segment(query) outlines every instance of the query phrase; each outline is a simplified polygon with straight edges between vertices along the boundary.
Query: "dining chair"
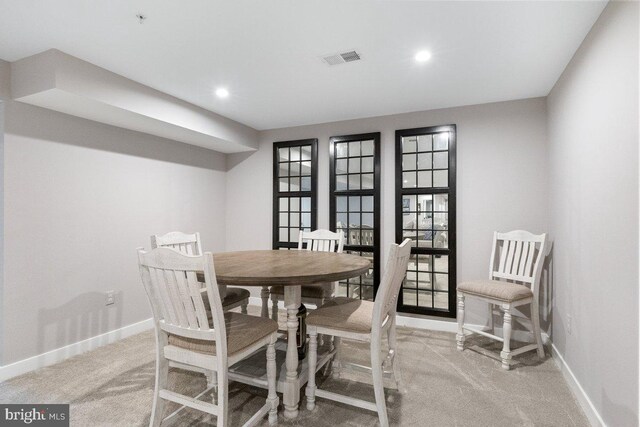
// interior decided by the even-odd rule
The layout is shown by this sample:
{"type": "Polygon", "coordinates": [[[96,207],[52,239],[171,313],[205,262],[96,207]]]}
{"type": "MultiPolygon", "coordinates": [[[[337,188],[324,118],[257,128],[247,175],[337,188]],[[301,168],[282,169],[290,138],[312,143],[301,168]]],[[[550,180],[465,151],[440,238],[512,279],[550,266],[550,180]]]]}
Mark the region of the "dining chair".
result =
{"type": "Polygon", "coordinates": [[[459,283],[457,287],[457,310],[458,332],[456,336],[458,350],[464,350],[465,332],[476,333],[503,343],[501,354],[502,368],[509,370],[511,357],[536,349],[540,359],[545,355],[541,335],[539,313],[539,288],[544,260],[550,251],[551,246],[546,234],[536,235],[526,231],[517,230],[504,233],[494,232],[493,242],[490,261],[489,280],[478,280],[459,283]],[[481,329],[470,327],[464,324],[466,298],[473,298],[488,303],[489,307],[491,333],[481,329]],[[520,321],[524,326],[528,326],[534,336],[535,343],[511,351],[512,319],[520,321]],[[503,337],[495,335],[493,315],[503,313],[503,337]],[[531,318],[516,314],[513,309],[525,305],[530,305],[531,318]]]}
{"type": "Polygon", "coordinates": [[[174,249],[160,247],[149,252],[139,249],[138,254],[140,273],[152,310],[156,335],[156,376],[150,426],[160,426],[163,420],[165,401],[180,404],[180,409],[166,418],[174,419],[178,412],[187,407],[217,416],[217,426],[228,426],[228,367],[251,355],[266,345],[266,364],[268,384],[268,396],[264,405],[243,425],[248,426],[257,424],[264,415],[269,414],[269,424],[277,423],[277,409],[279,401],[276,392],[276,371],[275,350],[277,323],[269,319],[232,312],[223,312],[219,290],[217,285],[212,254],[208,252],[202,255],[186,255],[174,249]],[[198,399],[213,388],[209,387],[196,397],[185,396],[167,388],[170,361],[191,370],[208,370],[217,372],[217,401],[209,402],[198,399]],[[204,272],[206,293],[201,292],[197,272],[204,272]],[[204,298],[209,300],[210,312],[205,311],[204,298]]]}
{"type": "MultiPolygon", "coordinates": [[[[341,232],[332,232],[328,230],[319,229],[311,232],[300,231],[298,242],[298,250],[317,251],[342,253],[344,244],[344,234],[341,232]]],[[[311,304],[318,307],[334,296],[336,286],[336,282],[332,282],[313,285],[306,285],[301,287],[301,300],[303,304],[311,304]]],[[[272,304],[272,319],[277,321],[278,315],[278,302],[284,300],[284,286],[271,286],[270,292],[272,304]]]]}
{"type": "MultiPolygon", "coordinates": [[[[202,255],[202,250],[200,233],[188,234],[180,232],[171,232],[164,235],[155,235],[151,236],[151,248],[154,249],[158,247],[167,247],[172,248],[189,255],[202,255]]],[[[227,286],[219,285],[222,299],[223,310],[228,311],[237,307],[241,307],[241,313],[246,314],[250,296],[250,291],[240,288],[228,288],[227,286]]],[[[208,307],[208,301],[205,297],[205,307],[208,307]]]]}
{"type": "Polygon", "coordinates": [[[406,274],[411,248],[411,239],[405,239],[401,245],[392,244],[385,271],[374,302],[340,297],[334,299],[309,314],[307,318],[307,329],[309,337],[308,373],[309,378],[306,390],[307,402],[307,409],[314,410],[316,396],[377,412],[381,426],[385,427],[389,426],[383,384],[383,365],[392,367],[393,374],[398,390],[402,389],[397,352],[396,325],[396,306],[400,287],[406,274]],[[349,339],[370,343],[371,368],[375,398],[375,403],[319,389],[316,384],[317,346],[317,334],[331,335],[337,338],[349,339]],[[386,331],[389,350],[385,360],[381,356],[381,342],[386,331]]]}

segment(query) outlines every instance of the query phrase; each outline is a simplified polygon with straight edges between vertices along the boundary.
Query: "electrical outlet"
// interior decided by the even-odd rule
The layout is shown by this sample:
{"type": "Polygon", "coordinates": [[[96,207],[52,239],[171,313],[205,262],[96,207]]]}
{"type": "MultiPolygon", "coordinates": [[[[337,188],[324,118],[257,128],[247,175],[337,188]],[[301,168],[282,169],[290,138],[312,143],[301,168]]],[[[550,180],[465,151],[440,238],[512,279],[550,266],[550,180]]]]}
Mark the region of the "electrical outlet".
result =
{"type": "Polygon", "coordinates": [[[567,332],[570,336],[572,333],[572,317],[569,313],[567,316],[567,320],[566,325],[567,332]]]}
{"type": "Polygon", "coordinates": [[[106,294],[106,301],[105,305],[111,305],[115,304],[115,292],[113,291],[107,291],[106,294]]]}

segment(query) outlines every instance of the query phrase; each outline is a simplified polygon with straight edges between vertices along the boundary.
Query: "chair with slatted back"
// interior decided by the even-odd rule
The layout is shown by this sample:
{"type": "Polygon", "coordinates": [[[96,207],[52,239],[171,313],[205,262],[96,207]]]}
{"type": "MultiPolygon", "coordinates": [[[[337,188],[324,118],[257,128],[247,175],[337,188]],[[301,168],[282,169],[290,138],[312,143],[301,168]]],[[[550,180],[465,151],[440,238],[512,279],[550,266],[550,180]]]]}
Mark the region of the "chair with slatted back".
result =
{"type": "MultiPolygon", "coordinates": [[[[344,244],[344,235],[340,232],[335,233],[324,229],[320,229],[312,232],[300,232],[298,243],[298,250],[316,251],[325,252],[333,252],[342,253],[344,244]]],[[[318,308],[335,294],[336,282],[302,286],[301,294],[302,304],[311,304],[318,308]]],[[[272,319],[277,321],[278,311],[278,301],[284,300],[284,286],[271,286],[270,292],[272,303],[272,319]]],[[[265,311],[263,306],[263,312],[265,311]]]]}
{"type": "Polygon", "coordinates": [[[175,421],[181,410],[187,407],[217,416],[217,426],[228,425],[228,367],[246,358],[265,346],[268,392],[266,402],[260,409],[244,426],[255,425],[268,413],[270,425],[277,422],[277,410],[275,345],[278,325],[273,320],[231,312],[224,313],[216,280],[212,254],[186,255],[174,249],[160,247],[148,252],[138,250],[138,258],[141,277],[151,305],[156,333],[156,377],[150,426],[160,426],[164,417],[164,408],[166,400],[178,404],[182,407],[168,417],[175,421]],[[196,397],[185,396],[169,389],[167,381],[170,363],[192,370],[213,371],[217,373],[217,399],[208,402],[198,399],[213,387],[209,387],[196,397]],[[207,293],[202,293],[197,275],[203,271],[207,293]],[[204,298],[209,300],[210,312],[205,309],[204,298]]]}
{"type": "Polygon", "coordinates": [[[411,250],[411,240],[406,238],[401,245],[392,244],[384,275],[376,295],[375,302],[340,297],[336,298],[310,313],[307,319],[307,329],[309,336],[308,372],[309,378],[306,390],[308,410],[314,410],[316,396],[336,401],[377,412],[381,426],[385,427],[389,426],[383,382],[383,365],[392,367],[397,389],[402,390],[397,351],[396,328],[396,310],[398,294],[406,272],[411,250]],[[324,334],[347,339],[370,343],[371,368],[375,398],[375,403],[319,389],[315,380],[317,360],[318,334],[324,334]],[[385,359],[381,356],[383,333],[387,334],[389,350],[385,359]]]}
{"type": "Polygon", "coordinates": [[[461,352],[464,348],[465,331],[479,334],[504,343],[500,354],[503,369],[509,370],[511,357],[532,350],[537,350],[538,356],[544,358],[544,350],[541,335],[539,319],[539,289],[544,260],[550,251],[551,246],[545,234],[535,235],[526,231],[518,230],[505,233],[495,232],[491,255],[489,280],[478,280],[459,283],[457,287],[458,311],[458,319],[457,347],[461,352]],[[489,304],[490,324],[491,332],[464,325],[466,298],[478,299],[489,304]],[[535,338],[535,343],[511,350],[512,319],[518,320],[529,327],[535,338]],[[496,336],[493,327],[493,316],[495,307],[499,308],[497,313],[503,313],[503,337],[496,336]],[[531,310],[531,320],[514,312],[514,308],[530,304],[531,310]]]}
{"type": "MultiPolygon", "coordinates": [[[[199,233],[187,234],[180,232],[171,232],[161,236],[157,235],[151,236],[151,248],[162,247],[167,247],[172,248],[189,255],[202,255],[202,250],[201,241],[199,233]]],[[[223,310],[227,311],[240,306],[242,314],[247,314],[247,310],[250,294],[248,290],[240,288],[228,288],[225,286],[220,286],[220,291],[222,299],[223,310]]],[[[207,300],[205,297],[205,305],[207,300]]]]}

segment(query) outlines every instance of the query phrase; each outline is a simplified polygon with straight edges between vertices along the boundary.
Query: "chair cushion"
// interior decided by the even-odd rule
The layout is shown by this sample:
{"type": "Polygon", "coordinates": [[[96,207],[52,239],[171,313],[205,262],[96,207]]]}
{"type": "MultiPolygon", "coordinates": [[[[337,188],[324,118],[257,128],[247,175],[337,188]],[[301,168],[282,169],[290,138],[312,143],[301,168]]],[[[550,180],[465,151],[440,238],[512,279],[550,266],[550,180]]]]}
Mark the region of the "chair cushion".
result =
{"type": "MultiPolygon", "coordinates": [[[[227,349],[228,357],[243,350],[259,340],[278,330],[278,324],[274,320],[259,317],[240,314],[240,313],[229,312],[224,314],[225,323],[227,338],[227,349]]],[[[169,345],[175,346],[196,352],[211,355],[215,355],[216,345],[214,341],[207,341],[183,337],[176,335],[169,335],[168,341],[169,345]]]]}
{"type": "MultiPolygon", "coordinates": [[[[250,297],[250,293],[248,290],[241,288],[229,288],[228,286],[226,295],[222,302],[223,308],[227,306],[232,305],[250,297]]],[[[206,295],[206,288],[204,288],[200,291],[203,293],[203,299],[205,310],[209,312],[211,311],[208,297],[206,295]]]]}
{"type": "Polygon", "coordinates": [[[307,325],[321,326],[343,331],[358,333],[370,333],[373,315],[374,302],[342,297],[338,297],[328,302],[310,313],[307,317],[307,325]]]}
{"type": "Polygon", "coordinates": [[[533,296],[532,291],[526,286],[503,281],[489,280],[477,280],[473,281],[463,282],[457,285],[457,290],[464,293],[492,298],[506,302],[513,302],[533,296]]]}
{"type": "MultiPolygon", "coordinates": [[[[301,296],[308,298],[319,298],[317,299],[326,298],[332,296],[333,292],[333,283],[321,283],[323,284],[311,285],[307,285],[301,286],[301,296]]],[[[277,285],[275,286],[271,286],[270,291],[271,294],[280,295],[284,295],[284,286],[277,285]]]]}

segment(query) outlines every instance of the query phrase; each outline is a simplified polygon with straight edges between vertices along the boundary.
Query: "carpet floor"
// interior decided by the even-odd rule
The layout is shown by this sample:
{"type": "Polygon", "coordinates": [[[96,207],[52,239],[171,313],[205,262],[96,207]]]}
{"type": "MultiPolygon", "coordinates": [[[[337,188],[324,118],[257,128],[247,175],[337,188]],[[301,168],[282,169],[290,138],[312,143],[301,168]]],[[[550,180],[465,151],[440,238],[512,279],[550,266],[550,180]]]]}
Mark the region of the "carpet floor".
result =
{"type": "MultiPolygon", "coordinates": [[[[550,356],[540,361],[533,351],[517,357],[511,371],[502,371],[498,357],[489,353],[498,349],[498,344],[482,337],[468,338],[465,352],[456,351],[455,334],[398,327],[400,365],[406,389],[402,394],[393,390],[386,391],[390,425],[399,426],[583,426],[590,425],[550,356]]],[[[59,363],[0,383],[0,403],[70,403],[72,426],[147,426],[149,422],[155,373],[155,341],[150,330],[59,363]]],[[[280,407],[279,424],[283,426],[372,426],[377,424],[377,413],[318,398],[316,409],[309,411],[302,405],[297,420],[285,420],[280,407]]],[[[229,386],[230,426],[241,426],[264,402],[266,391],[232,382],[229,386]]],[[[318,383],[326,389],[374,401],[370,375],[347,369],[340,379],[318,377],[318,383]]],[[[170,374],[169,381],[177,391],[196,395],[207,386],[204,376],[175,369],[170,374]]],[[[341,361],[366,364],[368,348],[357,343],[343,341],[340,356],[341,361]]],[[[187,426],[215,425],[215,418],[186,409],[175,424],[187,426]]],[[[167,414],[176,408],[169,406],[167,414]]],[[[265,417],[261,425],[268,425],[265,417]]]]}

